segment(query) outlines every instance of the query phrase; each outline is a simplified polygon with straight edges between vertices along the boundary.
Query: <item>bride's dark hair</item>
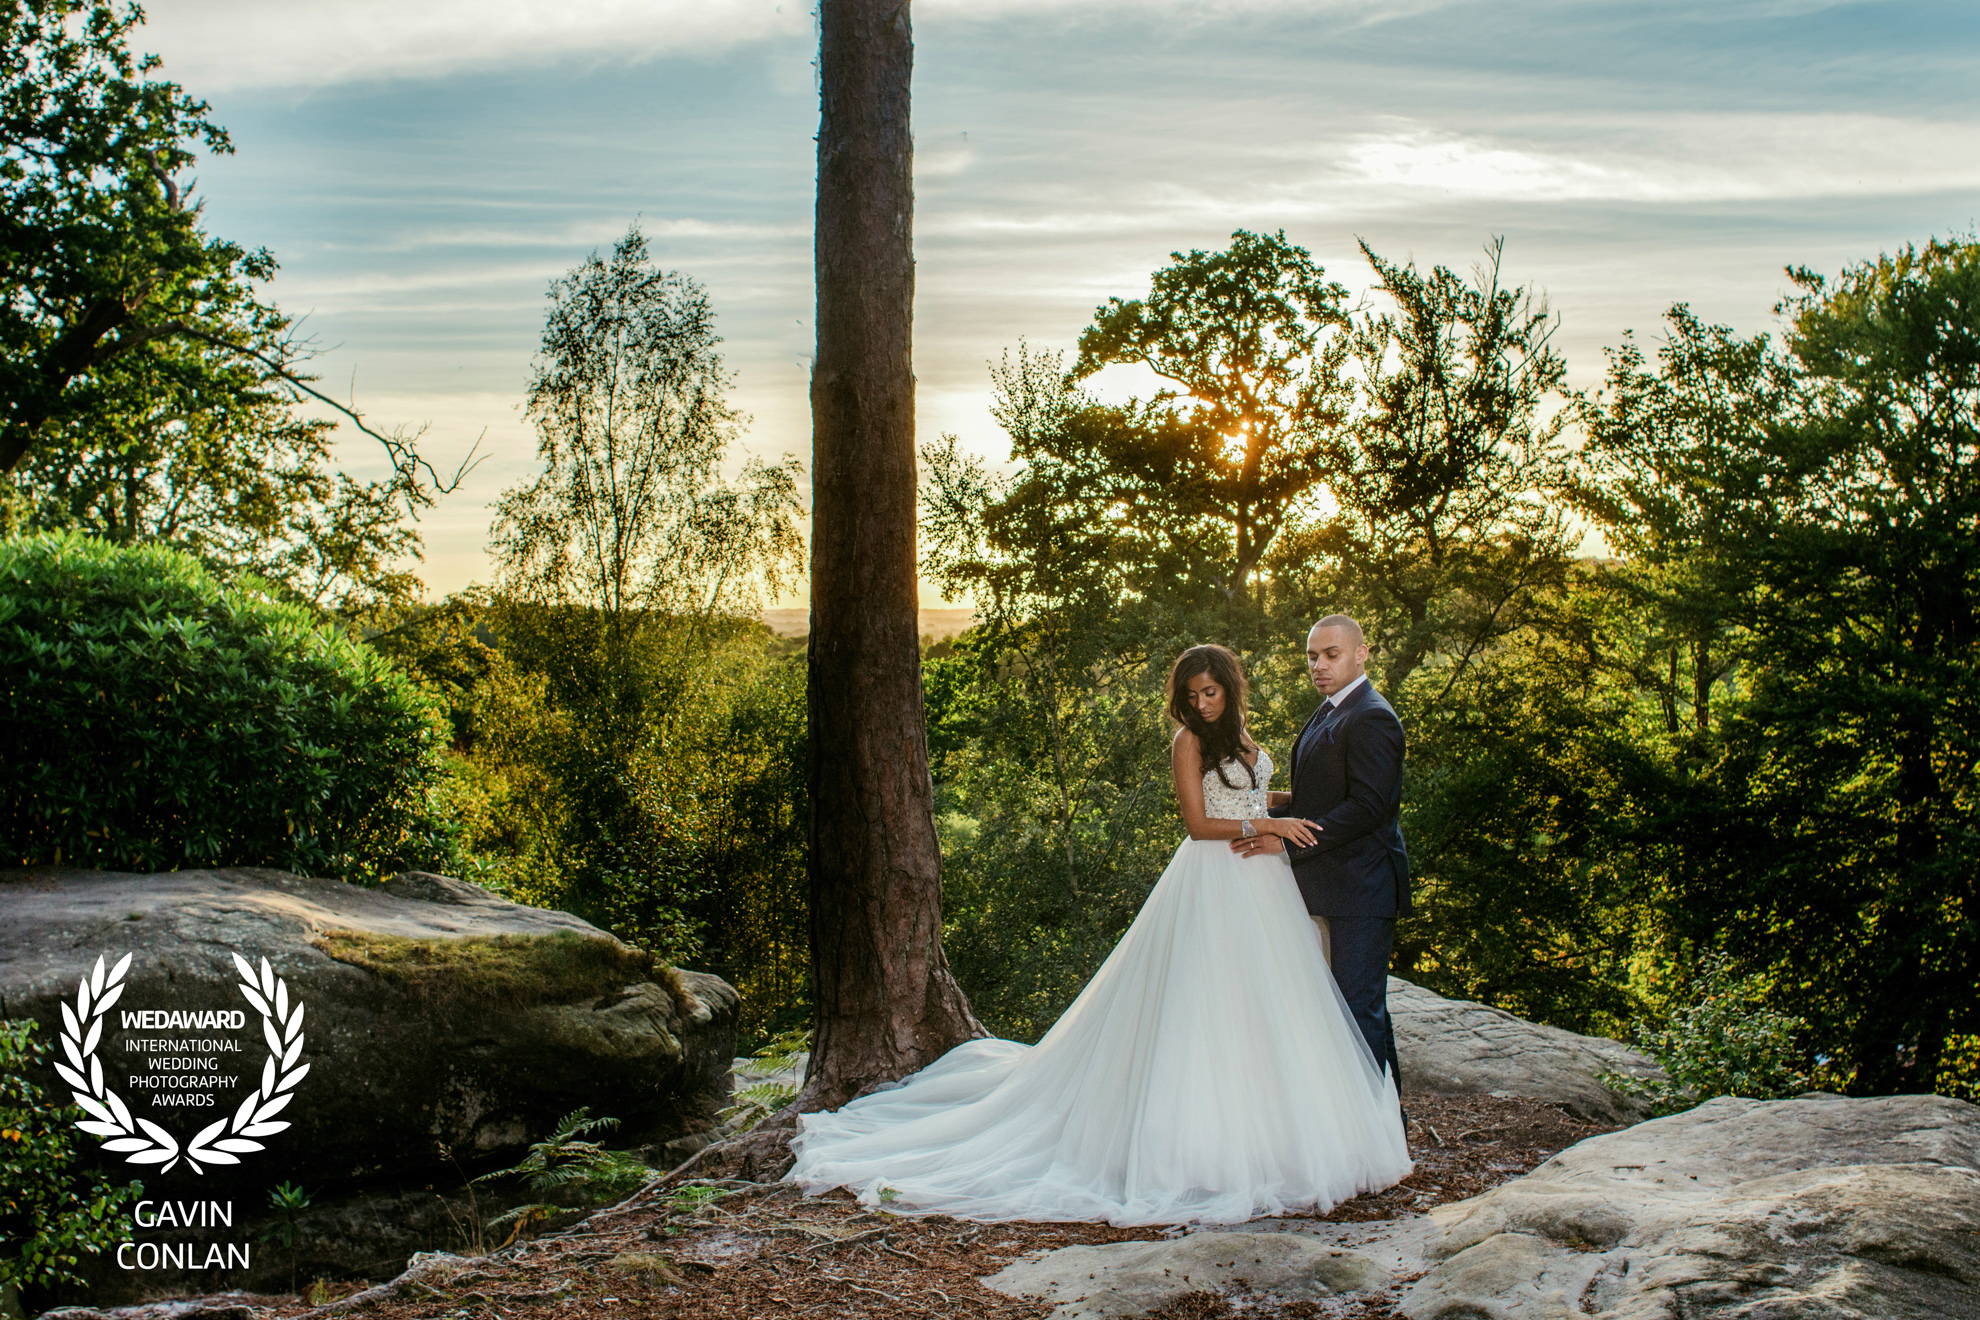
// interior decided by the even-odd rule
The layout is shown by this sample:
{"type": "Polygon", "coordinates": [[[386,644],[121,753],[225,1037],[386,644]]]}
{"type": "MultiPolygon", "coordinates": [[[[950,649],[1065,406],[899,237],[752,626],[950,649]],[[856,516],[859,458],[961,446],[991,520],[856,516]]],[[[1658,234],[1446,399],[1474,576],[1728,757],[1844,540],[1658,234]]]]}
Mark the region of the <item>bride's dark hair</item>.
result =
{"type": "Polygon", "coordinates": [[[1166,689],[1168,715],[1174,722],[1188,729],[1198,738],[1203,766],[1214,769],[1220,781],[1228,788],[1237,788],[1225,774],[1224,766],[1234,759],[1246,769],[1250,787],[1256,788],[1256,770],[1244,761],[1244,717],[1248,696],[1248,685],[1239,658],[1229,649],[1213,643],[1190,647],[1175,661],[1166,689]],[[1213,723],[1205,721],[1188,700],[1188,682],[1206,671],[1226,693],[1222,715],[1213,723]]]}

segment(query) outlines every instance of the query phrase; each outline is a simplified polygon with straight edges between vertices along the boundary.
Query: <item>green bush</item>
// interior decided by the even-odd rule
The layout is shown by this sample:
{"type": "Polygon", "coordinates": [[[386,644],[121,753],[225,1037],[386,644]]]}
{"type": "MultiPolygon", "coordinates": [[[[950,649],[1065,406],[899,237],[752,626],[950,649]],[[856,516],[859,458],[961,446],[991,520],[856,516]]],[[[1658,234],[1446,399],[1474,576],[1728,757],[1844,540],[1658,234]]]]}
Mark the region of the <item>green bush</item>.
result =
{"type": "Polygon", "coordinates": [[[370,648],[249,586],[223,586],[189,555],[156,546],[127,547],[64,532],[0,541],[0,744],[11,751],[0,763],[0,864],[54,864],[141,871],[220,865],[263,865],[360,881],[419,865],[442,869],[451,858],[450,836],[434,805],[447,727],[427,695],[370,648]]]}
{"type": "Polygon", "coordinates": [[[1599,1075],[1610,1088],[1650,1100],[1658,1115],[1679,1112],[1716,1097],[1731,1096],[1766,1100],[1792,1097],[1806,1090],[1810,1081],[1797,1067],[1796,1035],[1807,1028],[1802,1019],[1765,1008],[1762,977],[1736,978],[1723,954],[1706,954],[1682,997],[1695,1001],[1670,1013],[1667,1024],[1659,1030],[1640,1026],[1637,1039],[1665,1070],[1666,1080],[1647,1082],[1614,1072],[1599,1075]]]}
{"type": "Polygon", "coordinates": [[[72,1123],[82,1115],[75,1109],[53,1105],[23,1073],[46,1053],[46,1047],[31,1038],[37,1024],[27,1020],[0,1021],[0,1295],[38,1294],[57,1284],[85,1282],[79,1267],[83,1256],[96,1254],[128,1235],[131,1226],[124,1207],[143,1191],[140,1183],[119,1184],[79,1168],[72,1123]]]}

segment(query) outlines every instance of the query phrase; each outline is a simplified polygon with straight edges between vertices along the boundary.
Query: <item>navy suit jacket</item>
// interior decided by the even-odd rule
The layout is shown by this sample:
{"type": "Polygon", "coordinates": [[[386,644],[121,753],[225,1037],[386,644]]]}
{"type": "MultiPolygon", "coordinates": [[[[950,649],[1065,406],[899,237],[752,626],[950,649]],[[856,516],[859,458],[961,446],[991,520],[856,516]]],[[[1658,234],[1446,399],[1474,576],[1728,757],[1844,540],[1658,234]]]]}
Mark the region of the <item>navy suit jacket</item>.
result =
{"type": "Polygon", "coordinates": [[[1404,730],[1393,708],[1370,682],[1363,682],[1322,722],[1316,710],[1294,744],[1290,805],[1273,814],[1308,818],[1322,827],[1318,842],[1311,848],[1287,847],[1294,874],[1309,913],[1316,916],[1394,918],[1412,911],[1406,849],[1398,823],[1405,748],[1404,730]]]}

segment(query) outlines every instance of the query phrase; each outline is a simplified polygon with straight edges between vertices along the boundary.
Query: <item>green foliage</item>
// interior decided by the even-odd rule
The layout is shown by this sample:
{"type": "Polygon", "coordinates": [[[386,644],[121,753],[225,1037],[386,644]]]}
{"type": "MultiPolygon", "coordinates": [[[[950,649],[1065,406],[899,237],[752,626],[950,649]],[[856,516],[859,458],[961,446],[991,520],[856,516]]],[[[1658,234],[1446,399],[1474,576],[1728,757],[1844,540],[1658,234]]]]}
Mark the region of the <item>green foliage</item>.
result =
{"type": "Polygon", "coordinates": [[[1643,527],[1642,566],[1618,575],[1649,611],[1638,667],[1656,697],[1670,735],[1665,789],[1639,799],[1669,856],[1658,919],[1670,940],[1717,944],[1747,972],[1770,974],[1772,1006],[1805,1019],[1839,1085],[1869,1093],[1959,1085],[1958,1043],[1979,1028],[1980,939],[1975,935],[1976,684],[1974,636],[1980,635],[1980,352],[1980,243],[1966,236],[1858,264],[1833,282],[1798,270],[1783,350],[1698,323],[1678,307],[1656,372],[1625,352],[1613,364],[1594,466],[1613,505],[1607,520],[1643,527]]]}
{"type": "Polygon", "coordinates": [[[273,256],[207,234],[182,174],[202,150],[214,156],[233,150],[205,104],[156,74],[160,63],[129,48],[142,11],[110,0],[16,0],[0,10],[0,326],[0,474],[16,474],[14,487],[0,493],[0,532],[77,527],[114,539],[163,541],[281,583],[315,603],[350,610],[415,594],[418,584],[394,562],[418,547],[417,532],[403,520],[446,489],[406,435],[372,431],[352,409],[315,389],[300,367],[312,353],[286,317],[256,294],[277,269],[273,256]],[[388,451],[392,475],[378,482],[355,481],[330,464],[324,424],[297,417],[292,404],[306,395],[340,410],[388,451]]]}
{"type": "Polygon", "coordinates": [[[0,397],[9,405],[0,436],[0,470],[9,470],[46,425],[90,414],[101,386],[92,370],[157,338],[219,328],[252,302],[247,281],[272,274],[272,260],[206,236],[172,176],[193,162],[196,145],[216,154],[232,150],[224,132],[206,118],[207,106],[171,83],[154,79],[156,57],[134,57],[126,43],[142,14],[101,0],[16,0],[0,16],[0,215],[0,277],[9,296],[0,300],[0,397]]]}
{"type": "Polygon", "coordinates": [[[128,1236],[132,1229],[127,1207],[143,1192],[141,1183],[118,1184],[86,1167],[75,1146],[73,1124],[82,1114],[74,1108],[51,1104],[25,1073],[45,1056],[48,1047],[32,1038],[37,1024],[23,1020],[0,1021],[0,1254],[0,1289],[41,1291],[60,1283],[83,1284],[82,1262],[128,1236]]]}
{"type": "Polygon", "coordinates": [[[1052,654],[1057,634],[1041,628],[967,634],[951,658],[927,662],[931,740],[944,864],[944,949],[984,1025],[1006,1038],[1034,1039],[1049,1027],[1131,922],[1179,836],[1168,784],[1167,731],[1160,722],[1160,676],[1138,656],[1101,657],[1077,667],[1052,654]]]}
{"type": "Polygon", "coordinates": [[[1700,959],[1695,975],[1672,997],[1677,1004],[1663,1028],[1639,1027],[1638,1041],[1665,1070],[1665,1080],[1648,1082],[1620,1074],[1602,1074],[1601,1081],[1616,1090],[1649,1099],[1658,1114],[1675,1113],[1721,1095],[1765,1100],[1791,1097],[1807,1089],[1808,1078],[1798,1067],[1797,1035],[1808,1028],[1803,1019],[1765,1008],[1767,986],[1760,976],[1735,977],[1728,959],[1711,952],[1700,959]]]}
{"type": "Polygon", "coordinates": [[[261,865],[361,881],[414,867],[444,868],[451,856],[451,833],[436,813],[444,733],[433,703],[375,651],[248,586],[225,588],[189,556],[158,547],[121,547],[73,534],[46,534],[0,542],[0,743],[38,753],[0,760],[0,854],[10,864],[62,864],[144,872],[188,866],[261,865]]]}
{"type": "Polygon", "coordinates": [[[745,1041],[802,1016],[806,962],[804,682],[801,661],[749,615],[802,558],[795,503],[796,463],[748,464],[733,482],[721,470],[742,419],[730,409],[710,304],[692,279],[655,268],[636,226],[605,256],[594,255],[551,287],[548,319],[528,401],[545,470],[504,494],[495,530],[500,590],[402,614],[370,639],[446,702],[455,754],[445,796],[461,830],[464,872],[512,898],[575,912],[670,963],[692,962],[726,977],[743,992],[745,1041]]]}
{"type": "Polygon", "coordinates": [[[1365,313],[1355,321],[1345,347],[1345,368],[1358,384],[1351,417],[1315,453],[1316,470],[1335,507],[1330,517],[1314,513],[1279,543],[1270,568],[1281,600],[1293,619],[1308,621],[1335,610],[1356,615],[1369,639],[1372,671],[1388,690],[1399,692],[1426,663],[1442,673],[1424,695],[1441,700],[1475,657],[1529,623],[1540,597],[1561,582],[1570,542],[1558,493],[1569,471],[1560,436],[1566,413],[1548,408],[1557,398],[1567,367],[1551,343],[1555,322],[1537,293],[1502,284],[1502,243],[1495,242],[1469,280],[1439,265],[1426,274],[1361,247],[1390,311],[1365,313]]]}
{"type": "Polygon", "coordinates": [[[1276,535],[1298,517],[1321,477],[1317,457],[1345,422],[1351,387],[1342,377],[1346,291],[1280,232],[1266,237],[1239,230],[1226,251],[1174,253],[1170,265],[1154,273],[1146,299],[1109,299],[1083,334],[1068,382],[1085,379],[1114,364],[1137,364],[1164,382],[1152,397],[1115,408],[1084,398],[1063,418],[1000,417],[1014,434],[1014,457],[1030,460],[1021,481],[1076,489],[1080,501],[1112,509],[1125,540],[1162,537],[1186,555],[1188,546],[1217,547],[1216,585],[1227,595],[1241,595],[1276,535]]]}
{"type": "Polygon", "coordinates": [[[302,1231],[299,1220],[300,1215],[314,1204],[313,1196],[300,1187],[285,1180],[269,1191],[267,1205],[279,1216],[262,1229],[262,1240],[293,1248],[300,1240],[302,1231]]]}
{"type": "MultiPolygon", "coordinates": [[[[1215,638],[1243,654],[1253,681],[1252,730],[1288,774],[1291,738],[1315,702],[1296,647],[1311,619],[1338,607],[1362,614],[1406,715],[1468,731],[1473,661],[1540,615],[1567,572],[1558,513],[1536,502],[1560,472],[1556,424],[1539,418],[1563,368],[1547,343],[1552,323],[1530,293],[1500,288],[1496,262],[1472,282],[1367,256],[1396,312],[1349,314],[1300,248],[1239,232],[1226,252],[1177,254],[1144,301],[1108,303],[1084,338],[1076,371],[1022,349],[992,375],[1019,472],[996,482],[946,439],[923,450],[929,566],[950,594],[973,593],[985,620],[946,657],[923,665],[945,852],[945,947],[980,1017],[996,1031],[1033,1038],[1055,1018],[1128,925],[1178,840],[1159,692],[1170,661],[1186,645],[1215,638]],[[1151,400],[1104,409],[1076,389],[1076,379],[1117,361],[1147,364],[1165,383],[1151,400]]],[[[1430,808],[1453,871],[1439,904],[1521,927],[1500,885],[1472,894],[1461,857],[1479,833],[1547,834],[1532,797],[1500,802],[1504,779],[1454,746],[1439,783],[1458,800],[1430,808]]],[[[1599,1005],[1566,986],[1591,968],[1536,964],[1523,929],[1506,966],[1472,967],[1468,957],[1420,960],[1419,974],[1524,990],[1543,1008],[1583,1020],[1599,1005]]],[[[1563,930],[1582,921],[1580,871],[1562,855],[1553,922],[1563,930]]],[[[1572,772],[1558,753],[1536,759],[1553,779],[1572,772]]]]}
{"type": "Polygon", "coordinates": [[[746,1132],[788,1105],[801,1092],[799,1087],[781,1082],[763,1082],[734,1091],[731,1104],[720,1111],[719,1117],[735,1132],[746,1132]]]}
{"type": "Polygon", "coordinates": [[[1938,1093],[1980,1104],[1980,1034],[1957,1034],[1946,1042],[1941,1061],[1937,1087],[1938,1093]]]}
{"type": "Polygon", "coordinates": [[[336,467],[330,450],[334,423],[301,416],[280,377],[263,364],[203,343],[162,341],[119,357],[97,369],[98,387],[88,413],[44,427],[13,483],[11,515],[18,531],[73,529],[116,542],[164,544],[186,551],[231,576],[253,573],[316,608],[349,615],[418,596],[421,583],[403,564],[421,549],[417,526],[404,517],[407,496],[417,505],[432,502],[398,477],[363,483],[336,467]]]}
{"type": "Polygon", "coordinates": [[[300,1217],[314,1204],[314,1197],[299,1186],[285,1180],[269,1191],[267,1205],[276,1215],[263,1228],[260,1235],[263,1242],[277,1244],[289,1253],[291,1264],[291,1290],[296,1288],[297,1253],[305,1233],[300,1217]]]}
{"type": "MultiPolygon", "coordinates": [[[[801,1086],[774,1080],[767,1080],[735,1091],[731,1104],[722,1110],[719,1116],[737,1132],[748,1131],[795,1099],[801,1090],[801,1086]]],[[[759,1073],[779,1073],[785,1071],[798,1056],[809,1049],[810,1033],[808,1029],[793,1029],[779,1033],[749,1057],[757,1061],[755,1071],[759,1073]]]]}
{"type": "MultiPolygon", "coordinates": [[[[627,1194],[660,1174],[628,1153],[606,1150],[600,1143],[583,1138],[618,1127],[619,1120],[610,1117],[590,1118],[588,1108],[581,1108],[564,1116],[547,1139],[531,1144],[525,1157],[512,1167],[482,1175],[475,1182],[487,1182],[518,1176],[532,1192],[553,1192],[581,1204],[595,1204],[627,1194]]],[[[512,1223],[525,1226],[532,1211],[545,1209],[542,1203],[517,1207],[487,1225],[490,1229],[512,1223]]]]}
{"type": "MultiPolygon", "coordinates": [[[[1655,842],[1636,835],[1642,811],[1633,797],[1646,775],[1654,777],[1629,691],[1607,680],[1582,649],[1522,631],[1474,661],[1447,692],[1443,675],[1431,670],[1391,697],[1420,712],[1412,719],[1403,818],[1418,911],[1399,923],[1394,972],[1446,995],[1491,1003],[1526,1017],[1583,1032],[1613,1033],[1625,1027],[1640,1007],[1630,982],[1647,916],[1647,872],[1655,865],[1655,842]]],[[[1584,573],[1567,603],[1588,614],[1604,602],[1584,573]]]]}
{"type": "Polygon", "coordinates": [[[258,290],[277,270],[273,256],[208,234],[184,173],[200,154],[228,154],[232,144],[201,101],[157,76],[159,61],[129,48],[143,13],[113,0],[16,0],[0,10],[0,329],[0,475],[0,534],[73,529],[120,542],[169,544],[233,574],[252,573],[315,606],[352,615],[417,596],[420,583],[403,565],[421,546],[412,516],[450,488],[416,452],[416,436],[374,431],[354,408],[321,392],[303,368],[315,350],[258,290]],[[389,476],[358,481],[331,461],[332,423],[303,417],[295,407],[305,396],[341,412],[387,451],[389,476]]]}

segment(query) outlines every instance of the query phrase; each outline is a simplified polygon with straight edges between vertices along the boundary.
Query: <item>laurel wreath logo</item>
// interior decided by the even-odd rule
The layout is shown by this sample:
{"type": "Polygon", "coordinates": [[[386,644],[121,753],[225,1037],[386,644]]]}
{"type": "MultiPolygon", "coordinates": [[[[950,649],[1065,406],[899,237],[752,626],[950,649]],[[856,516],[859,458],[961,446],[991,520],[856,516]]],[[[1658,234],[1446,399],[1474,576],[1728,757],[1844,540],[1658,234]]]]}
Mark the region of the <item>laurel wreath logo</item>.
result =
{"type": "Polygon", "coordinates": [[[91,1116],[77,1128],[105,1140],[103,1148],[125,1155],[128,1163],[162,1165],[161,1174],[183,1159],[197,1173],[205,1173],[202,1164],[238,1164],[240,1155],[266,1149],[255,1138],[275,1135],[292,1125],[274,1118],[294,1099],[294,1089],[311,1067],[298,1061],[304,1046],[302,1002],[291,1001],[285,980],[276,976],[264,956],[258,970],[238,953],[232,954],[242,980],[238,989],[261,1016],[269,1051],[259,1087],[247,1096],[231,1117],[214,1121],[182,1146],[163,1126],[133,1114],[107,1080],[96,1054],[107,1014],[122,995],[132,955],[128,953],[107,971],[103,956],[80,983],[74,1007],[64,1001],[61,1041],[68,1063],[56,1061],[55,1068],[72,1089],[75,1102],[91,1116]]]}

